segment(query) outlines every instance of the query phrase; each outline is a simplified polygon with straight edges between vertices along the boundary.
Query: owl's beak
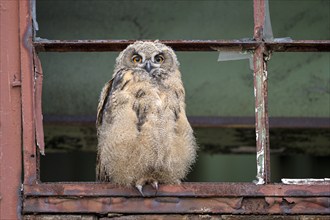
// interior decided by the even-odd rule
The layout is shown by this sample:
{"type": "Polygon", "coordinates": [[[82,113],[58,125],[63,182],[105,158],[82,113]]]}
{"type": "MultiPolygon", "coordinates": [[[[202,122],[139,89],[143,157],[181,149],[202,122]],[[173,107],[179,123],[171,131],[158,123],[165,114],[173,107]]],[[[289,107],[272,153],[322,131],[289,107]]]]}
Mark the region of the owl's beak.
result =
{"type": "Polygon", "coordinates": [[[151,62],[152,61],[148,60],[145,65],[144,67],[147,72],[150,73],[153,68],[152,64],[151,66],[151,62]]]}

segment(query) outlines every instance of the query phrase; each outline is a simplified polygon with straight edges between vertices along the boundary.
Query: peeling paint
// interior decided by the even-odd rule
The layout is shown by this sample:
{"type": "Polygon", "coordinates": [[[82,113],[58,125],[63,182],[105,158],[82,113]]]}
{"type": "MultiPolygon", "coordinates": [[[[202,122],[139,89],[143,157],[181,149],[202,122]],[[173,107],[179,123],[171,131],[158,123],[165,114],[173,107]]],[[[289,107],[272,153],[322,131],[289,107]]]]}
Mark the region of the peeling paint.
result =
{"type": "Polygon", "coordinates": [[[265,69],[264,68],[263,75],[263,82],[267,81],[268,71],[265,69]]]}
{"type": "Polygon", "coordinates": [[[303,185],[322,184],[330,184],[330,178],[314,179],[315,178],[298,179],[293,179],[283,178],[281,179],[282,183],[286,184],[299,185],[303,185]]]}
{"type": "Polygon", "coordinates": [[[258,185],[262,184],[265,184],[264,175],[264,169],[265,171],[264,164],[264,159],[265,161],[264,154],[264,148],[261,149],[261,150],[257,152],[257,177],[256,175],[257,181],[253,181],[256,182],[254,183],[258,185]]]}
{"type": "Polygon", "coordinates": [[[42,105],[41,100],[42,102],[42,91],[43,73],[41,63],[35,51],[33,52],[34,72],[34,79],[35,77],[34,84],[35,105],[34,111],[36,127],[35,125],[36,132],[35,130],[36,138],[36,142],[41,154],[45,155],[44,133],[43,124],[42,105]]]}
{"type": "Polygon", "coordinates": [[[203,207],[198,211],[199,210],[195,210],[202,213],[210,213],[212,211],[211,208],[203,207]]]}

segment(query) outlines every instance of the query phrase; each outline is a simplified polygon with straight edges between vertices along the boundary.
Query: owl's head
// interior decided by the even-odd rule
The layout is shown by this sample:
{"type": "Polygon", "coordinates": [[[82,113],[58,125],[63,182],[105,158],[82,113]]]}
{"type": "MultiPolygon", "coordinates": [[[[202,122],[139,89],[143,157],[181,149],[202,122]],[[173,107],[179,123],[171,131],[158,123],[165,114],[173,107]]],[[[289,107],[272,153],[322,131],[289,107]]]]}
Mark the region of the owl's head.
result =
{"type": "Polygon", "coordinates": [[[179,68],[179,63],[175,54],[173,50],[169,47],[157,41],[152,42],[146,41],[138,41],[128,46],[124,51],[122,51],[119,55],[116,60],[116,68],[126,68],[143,71],[143,72],[155,77],[170,73],[179,68]]]}

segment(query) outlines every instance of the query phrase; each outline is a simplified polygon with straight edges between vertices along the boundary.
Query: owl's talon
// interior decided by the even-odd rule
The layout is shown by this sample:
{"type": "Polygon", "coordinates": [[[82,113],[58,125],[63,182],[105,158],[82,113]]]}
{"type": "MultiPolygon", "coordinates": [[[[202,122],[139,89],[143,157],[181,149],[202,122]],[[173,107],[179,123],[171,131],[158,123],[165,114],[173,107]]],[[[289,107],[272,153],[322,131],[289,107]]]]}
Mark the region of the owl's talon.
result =
{"type": "Polygon", "coordinates": [[[137,185],[135,186],[143,197],[144,197],[143,188],[143,186],[141,185],[137,185]]]}
{"type": "Polygon", "coordinates": [[[155,197],[157,195],[159,186],[157,181],[155,179],[152,183],[151,181],[151,185],[155,190],[155,197]]]}
{"type": "Polygon", "coordinates": [[[153,188],[157,191],[158,191],[158,182],[157,181],[153,181],[151,184],[153,188]]]}

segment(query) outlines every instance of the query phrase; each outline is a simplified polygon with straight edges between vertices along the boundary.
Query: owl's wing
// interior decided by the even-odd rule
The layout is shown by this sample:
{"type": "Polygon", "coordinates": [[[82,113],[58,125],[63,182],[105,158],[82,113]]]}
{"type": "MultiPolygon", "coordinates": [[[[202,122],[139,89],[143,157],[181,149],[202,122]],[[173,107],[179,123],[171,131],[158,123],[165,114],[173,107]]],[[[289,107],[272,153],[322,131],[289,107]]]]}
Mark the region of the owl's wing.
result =
{"type": "Polygon", "coordinates": [[[127,84],[131,79],[133,75],[132,76],[132,71],[122,68],[124,69],[120,69],[115,73],[113,78],[107,82],[103,88],[101,93],[97,110],[97,116],[96,127],[98,128],[102,123],[103,116],[105,108],[106,105],[109,100],[112,93],[114,91],[120,88],[122,90],[127,84]]]}
{"type": "Polygon", "coordinates": [[[97,117],[96,126],[98,127],[100,126],[102,122],[103,112],[109,96],[110,91],[111,93],[112,86],[114,79],[114,78],[110,80],[105,84],[105,85],[102,90],[99,101],[97,111],[97,117]]]}

